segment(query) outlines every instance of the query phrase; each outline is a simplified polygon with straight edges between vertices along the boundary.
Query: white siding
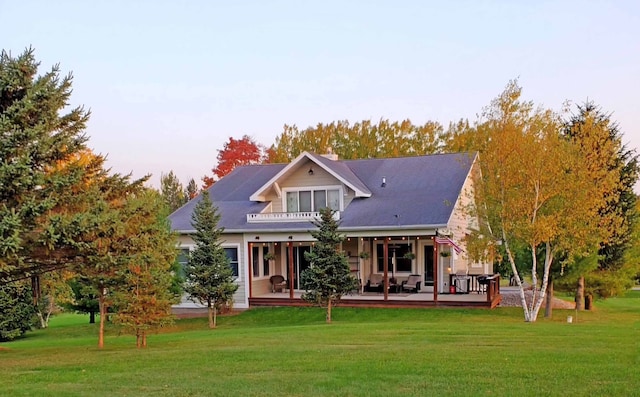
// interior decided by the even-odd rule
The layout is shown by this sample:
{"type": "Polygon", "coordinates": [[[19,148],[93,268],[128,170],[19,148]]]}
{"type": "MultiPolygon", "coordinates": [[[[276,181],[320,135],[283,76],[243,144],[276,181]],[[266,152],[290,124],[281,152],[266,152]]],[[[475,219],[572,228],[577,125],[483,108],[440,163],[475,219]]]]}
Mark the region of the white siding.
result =
{"type": "Polygon", "coordinates": [[[476,160],[473,165],[465,181],[460,195],[455,205],[450,219],[448,223],[448,227],[453,233],[453,239],[466,251],[457,256],[452,249],[453,254],[452,259],[456,271],[466,270],[472,274],[482,274],[492,272],[491,265],[486,263],[474,263],[467,255],[464,240],[467,234],[473,229],[477,228],[478,224],[477,218],[472,218],[469,213],[470,207],[473,203],[474,199],[473,174],[478,172],[478,164],[476,160]]]}
{"type": "MultiPolygon", "coordinates": [[[[244,242],[243,236],[239,234],[224,234],[222,240],[222,244],[223,248],[238,248],[238,276],[237,283],[239,287],[234,296],[234,308],[248,308],[247,286],[247,253],[244,242]]],[[[195,244],[191,236],[185,235],[180,235],[178,239],[180,247],[193,249],[195,244]]],[[[183,298],[183,301],[177,307],[200,307],[183,298]]]]}

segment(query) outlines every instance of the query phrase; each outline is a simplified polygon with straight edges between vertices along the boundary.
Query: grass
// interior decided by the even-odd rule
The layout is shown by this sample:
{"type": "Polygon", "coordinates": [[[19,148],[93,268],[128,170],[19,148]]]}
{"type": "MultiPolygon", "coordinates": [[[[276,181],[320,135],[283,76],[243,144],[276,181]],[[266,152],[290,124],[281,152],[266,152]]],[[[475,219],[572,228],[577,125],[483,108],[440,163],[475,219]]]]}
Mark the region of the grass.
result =
{"type": "Polygon", "coordinates": [[[148,349],[136,350],[133,336],[117,335],[116,329],[109,329],[105,349],[97,350],[97,326],[87,324],[87,316],[63,315],[54,318],[49,329],[30,333],[23,339],[0,345],[0,394],[10,396],[145,396],[430,396],[484,395],[499,396],[583,396],[588,395],[627,396],[640,394],[640,291],[631,291],[624,297],[598,302],[596,311],[578,314],[577,323],[567,324],[566,315],[576,316],[574,311],[554,310],[554,320],[541,319],[532,325],[523,322],[521,309],[503,308],[490,311],[474,309],[335,309],[333,325],[325,325],[323,310],[315,308],[260,308],[221,318],[218,330],[209,330],[205,319],[180,320],[172,327],[150,336],[148,349]]]}

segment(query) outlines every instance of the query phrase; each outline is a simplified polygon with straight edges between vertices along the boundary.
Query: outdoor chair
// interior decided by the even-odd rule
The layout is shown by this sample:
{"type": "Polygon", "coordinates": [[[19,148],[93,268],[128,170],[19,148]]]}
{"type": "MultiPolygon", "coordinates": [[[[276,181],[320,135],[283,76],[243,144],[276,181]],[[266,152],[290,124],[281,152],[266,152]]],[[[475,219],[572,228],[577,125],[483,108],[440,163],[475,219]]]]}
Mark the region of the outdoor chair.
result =
{"type": "Polygon", "coordinates": [[[371,292],[373,291],[378,292],[382,291],[384,282],[383,276],[380,274],[371,274],[368,281],[364,288],[365,293],[366,291],[371,292]]]}
{"type": "Polygon", "coordinates": [[[278,292],[284,292],[287,286],[284,277],[281,275],[274,275],[270,277],[271,288],[271,292],[273,293],[278,292]]]}
{"type": "Polygon", "coordinates": [[[401,289],[402,291],[415,292],[417,293],[420,289],[421,283],[421,276],[419,275],[413,274],[408,277],[408,279],[402,282],[401,289]]]}

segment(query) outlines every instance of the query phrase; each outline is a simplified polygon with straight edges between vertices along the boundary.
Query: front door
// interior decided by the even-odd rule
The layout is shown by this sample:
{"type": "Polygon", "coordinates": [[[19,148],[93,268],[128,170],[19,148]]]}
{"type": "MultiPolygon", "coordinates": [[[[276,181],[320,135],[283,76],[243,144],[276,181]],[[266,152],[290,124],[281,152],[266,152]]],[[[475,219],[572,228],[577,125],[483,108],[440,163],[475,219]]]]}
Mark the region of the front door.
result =
{"type": "Polygon", "coordinates": [[[434,247],[431,245],[424,245],[424,253],[423,257],[424,263],[425,275],[424,286],[434,286],[434,262],[433,264],[434,258],[434,247]]]}
{"type": "MultiPolygon", "coordinates": [[[[310,266],[310,262],[306,260],[304,253],[312,251],[310,246],[294,246],[293,249],[294,273],[294,289],[300,289],[300,276],[302,272],[310,266]]],[[[286,260],[287,278],[289,278],[289,254],[286,255],[286,260]]]]}

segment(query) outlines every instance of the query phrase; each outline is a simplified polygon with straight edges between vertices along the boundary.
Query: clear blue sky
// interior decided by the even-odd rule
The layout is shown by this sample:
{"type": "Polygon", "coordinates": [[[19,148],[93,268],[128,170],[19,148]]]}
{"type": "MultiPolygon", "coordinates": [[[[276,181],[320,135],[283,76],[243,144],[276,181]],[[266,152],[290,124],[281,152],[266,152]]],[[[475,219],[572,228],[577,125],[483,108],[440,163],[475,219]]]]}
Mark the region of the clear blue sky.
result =
{"type": "Polygon", "coordinates": [[[107,155],[113,171],[141,176],[152,172],[152,183],[158,187],[161,172],[175,171],[183,184],[211,173],[218,151],[229,138],[248,134],[264,145],[271,145],[286,123],[301,127],[338,120],[410,119],[416,124],[435,119],[445,125],[461,118],[472,119],[501,92],[510,79],[518,78],[525,98],[543,106],[559,110],[566,99],[578,103],[592,99],[617,120],[630,147],[640,148],[640,1],[286,1],[30,1],[0,0],[0,46],[16,55],[31,45],[45,69],[56,63],[75,75],[73,105],[83,104],[93,111],[87,130],[93,150],[107,155]]]}

